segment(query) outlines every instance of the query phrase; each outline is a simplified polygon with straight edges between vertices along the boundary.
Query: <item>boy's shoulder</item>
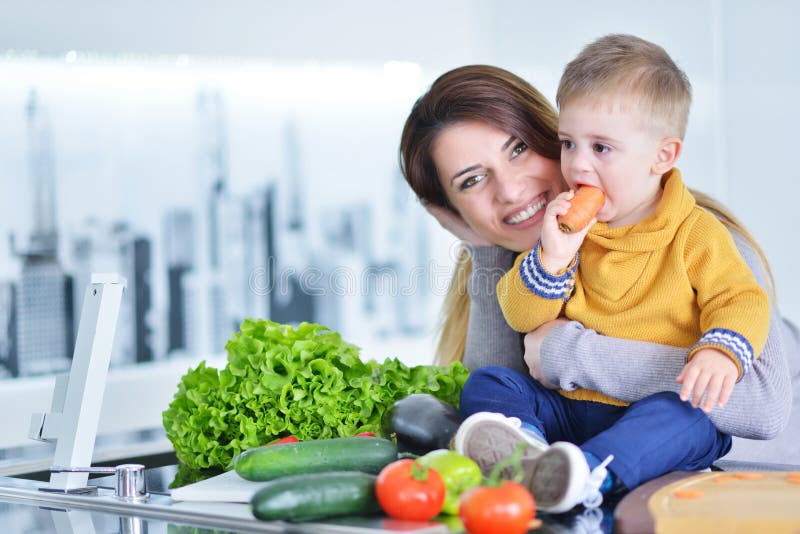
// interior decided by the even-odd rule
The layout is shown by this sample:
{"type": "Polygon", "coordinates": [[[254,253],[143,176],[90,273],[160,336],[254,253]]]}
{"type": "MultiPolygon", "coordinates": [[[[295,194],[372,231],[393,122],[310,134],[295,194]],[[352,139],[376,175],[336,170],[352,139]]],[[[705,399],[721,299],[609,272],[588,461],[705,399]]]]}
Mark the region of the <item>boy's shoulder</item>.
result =
{"type": "Polygon", "coordinates": [[[695,203],[690,213],[690,217],[695,224],[706,224],[725,228],[724,224],[720,220],[713,212],[700,205],[695,203]]]}
{"type": "Polygon", "coordinates": [[[684,230],[697,226],[716,228],[720,227],[725,228],[723,224],[713,212],[695,202],[694,202],[692,206],[684,211],[684,218],[682,222],[682,226],[684,230]]]}
{"type": "Polygon", "coordinates": [[[681,233],[684,237],[684,247],[693,248],[703,250],[710,247],[718,249],[722,247],[735,251],[740,248],[734,239],[738,234],[729,229],[714,213],[699,205],[695,205],[683,223],[681,233]]]}

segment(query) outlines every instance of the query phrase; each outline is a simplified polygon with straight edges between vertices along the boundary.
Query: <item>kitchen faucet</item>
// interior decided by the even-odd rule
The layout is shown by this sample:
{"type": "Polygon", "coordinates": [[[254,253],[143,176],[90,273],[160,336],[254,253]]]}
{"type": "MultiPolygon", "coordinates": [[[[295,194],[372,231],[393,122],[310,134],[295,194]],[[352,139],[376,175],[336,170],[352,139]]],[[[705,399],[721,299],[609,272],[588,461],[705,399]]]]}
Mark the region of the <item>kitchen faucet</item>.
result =
{"type": "Polygon", "coordinates": [[[127,283],[125,278],[117,274],[92,274],[83,302],[76,342],[69,374],[63,374],[56,377],[50,413],[33,413],[29,434],[30,439],[56,443],[53,464],[59,468],[52,468],[48,487],[40,488],[46,491],[73,493],[85,493],[97,490],[87,485],[104,393],[110,358],[123,292],[127,283]]]}

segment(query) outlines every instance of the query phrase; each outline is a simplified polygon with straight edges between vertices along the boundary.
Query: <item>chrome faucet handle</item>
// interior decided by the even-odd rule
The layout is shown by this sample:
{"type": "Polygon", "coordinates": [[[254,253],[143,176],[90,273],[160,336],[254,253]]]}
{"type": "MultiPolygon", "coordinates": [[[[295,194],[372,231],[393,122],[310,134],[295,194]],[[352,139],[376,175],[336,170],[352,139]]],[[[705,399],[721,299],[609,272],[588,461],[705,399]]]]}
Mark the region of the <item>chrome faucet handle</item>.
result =
{"type": "Polygon", "coordinates": [[[54,465],[50,467],[49,471],[52,473],[75,472],[80,473],[101,474],[105,473],[112,474],[116,473],[116,467],[81,467],[59,466],[54,465]]]}
{"type": "Polygon", "coordinates": [[[150,498],[146,488],[145,466],[141,464],[122,464],[115,467],[82,467],[60,466],[51,466],[50,473],[57,473],[61,472],[74,473],[105,474],[116,474],[116,482],[115,497],[122,500],[129,501],[142,501],[150,498]]]}

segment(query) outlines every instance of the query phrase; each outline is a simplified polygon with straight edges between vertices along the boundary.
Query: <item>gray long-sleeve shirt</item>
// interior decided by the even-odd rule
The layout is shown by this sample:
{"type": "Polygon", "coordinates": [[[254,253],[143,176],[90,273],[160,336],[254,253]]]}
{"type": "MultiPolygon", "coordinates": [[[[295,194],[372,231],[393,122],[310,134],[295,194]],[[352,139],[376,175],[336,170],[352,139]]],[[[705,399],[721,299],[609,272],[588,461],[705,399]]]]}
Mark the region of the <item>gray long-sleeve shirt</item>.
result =
{"type": "MultiPolygon", "coordinates": [[[[708,416],[720,430],[735,436],[733,448],[725,460],[800,464],[800,409],[792,411],[793,396],[800,406],[800,334],[793,324],[781,318],[777,308],[773,307],[766,346],[751,370],[734,388],[732,396],[724,408],[715,408],[708,416]]],[[[549,381],[567,390],[583,387],[632,403],[659,391],[679,391],[681,386],[675,380],[684,365],[688,349],[632,340],[606,337],[573,321],[553,328],[543,341],[541,349],[542,371],[549,381]]],[[[496,247],[476,247],[472,250],[473,270],[468,286],[471,302],[467,342],[463,362],[470,370],[485,365],[503,365],[527,374],[528,370],[523,359],[522,336],[506,324],[497,302],[495,290],[497,281],[513,263],[515,253],[496,247]]],[[[760,283],[764,286],[764,276],[756,253],[745,239],[733,232],[738,249],[760,283]]]]}

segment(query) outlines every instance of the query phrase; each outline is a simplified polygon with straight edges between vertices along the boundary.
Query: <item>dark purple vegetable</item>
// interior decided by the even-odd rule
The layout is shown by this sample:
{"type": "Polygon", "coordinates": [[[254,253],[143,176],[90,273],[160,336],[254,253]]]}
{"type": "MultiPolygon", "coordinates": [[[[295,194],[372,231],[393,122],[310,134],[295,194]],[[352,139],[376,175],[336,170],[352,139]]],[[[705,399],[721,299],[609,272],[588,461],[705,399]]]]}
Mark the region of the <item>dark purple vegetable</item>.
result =
{"type": "Polygon", "coordinates": [[[448,448],[451,441],[463,419],[454,407],[429,394],[411,394],[395,402],[385,414],[382,423],[384,436],[396,438],[398,451],[422,455],[433,450],[448,448]]]}

